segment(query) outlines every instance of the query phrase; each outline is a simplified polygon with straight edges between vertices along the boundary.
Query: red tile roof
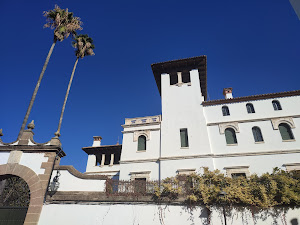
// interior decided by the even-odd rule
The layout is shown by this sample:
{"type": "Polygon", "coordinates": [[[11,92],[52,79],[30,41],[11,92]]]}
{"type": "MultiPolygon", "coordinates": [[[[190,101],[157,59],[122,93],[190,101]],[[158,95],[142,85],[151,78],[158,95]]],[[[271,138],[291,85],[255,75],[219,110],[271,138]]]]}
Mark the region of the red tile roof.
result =
{"type": "Polygon", "coordinates": [[[273,93],[265,94],[248,96],[242,97],[238,97],[230,99],[223,99],[207,101],[202,102],[202,105],[205,106],[216,105],[230,103],[240,102],[249,101],[266,99],[277,98],[283,97],[296,96],[300,95],[300,90],[294,90],[296,91],[292,91],[273,93]]]}

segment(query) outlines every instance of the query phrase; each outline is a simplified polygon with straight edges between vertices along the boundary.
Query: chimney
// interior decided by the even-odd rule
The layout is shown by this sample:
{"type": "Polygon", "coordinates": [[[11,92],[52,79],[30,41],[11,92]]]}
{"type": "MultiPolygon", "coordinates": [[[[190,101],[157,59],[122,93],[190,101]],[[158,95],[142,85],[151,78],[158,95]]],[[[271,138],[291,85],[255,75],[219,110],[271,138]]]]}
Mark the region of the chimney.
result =
{"type": "Polygon", "coordinates": [[[101,146],[101,142],[102,138],[101,136],[93,136],[93,140],[94,139],[92,147],[97,147],[101,146]]]}
{"type": "Polygon", "coordinates": [[[223,90],[223,94],[225,97],[225,99],[229,99],[233,98],[232,93],[232,88],[224,88],[223,90]]]}

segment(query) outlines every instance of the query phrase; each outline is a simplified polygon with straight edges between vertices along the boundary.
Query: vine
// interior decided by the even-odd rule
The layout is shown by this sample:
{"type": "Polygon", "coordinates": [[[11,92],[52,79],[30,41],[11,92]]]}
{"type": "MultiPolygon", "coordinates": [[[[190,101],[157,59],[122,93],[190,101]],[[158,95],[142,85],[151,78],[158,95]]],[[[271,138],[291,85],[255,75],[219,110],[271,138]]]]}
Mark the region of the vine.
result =
{"type": "Polygon", "coordinates": [[[227,177],[218,170],[213,171],[209,171],[208,168],[203,168],[203,173],[199,174],[194,173],[183,178],[178,176],[164,179],[160,186],[156,186],[154,190],[154,199],[162,200],[163,199],[175,200],[180,196],[184,196],[186,203],[190,205],[194,205],[203,204],[208,207],[214,205],[225,204],[228,206],[250,206],[259,209],[264,209],[279,206],[300,206],[300,173],[296,171],[287,172],[278,168],[274,168],[272,173],[265,173],[260,176],[255,174],[250,176],[249,178],[243,177],[233,178],[227,177]],[[219,194],[221,190],[226,192],[226,196],[221,198],[219,194]]]}

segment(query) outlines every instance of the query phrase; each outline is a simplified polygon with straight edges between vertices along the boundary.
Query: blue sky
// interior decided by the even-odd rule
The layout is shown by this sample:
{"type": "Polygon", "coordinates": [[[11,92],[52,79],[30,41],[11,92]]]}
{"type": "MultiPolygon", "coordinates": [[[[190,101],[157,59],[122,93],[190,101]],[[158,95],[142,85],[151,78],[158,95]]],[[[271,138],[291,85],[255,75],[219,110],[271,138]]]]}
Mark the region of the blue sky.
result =
{"type": "MultiPolygon", "coordinates": [[[[294,90],[300,89],[300,22],[288,0],[242,1],[238,0],[226,1],[201,1],[197,0],[183,1],[78,1],[74,0],[48,1],[15,0],[15,1],[0,1],[1,36],[0,72],[1,80],[1,103],[0,126],[4,132],[3,142],[12,142],[16,139],[38,77],[53,39],[53,30],[43,28],[45,20],[41,12],[53,8],[56,3],[62,8],[67,8],[83,20],[83,33],[87,33],[94,39],[96,55],[79,61],[65,113],[60,138],[67,156],[60,163],[64,165],[73,165],[81,172],[85,171],[87,156],[80,148],[92,145],[93,136],[103,136],[102,145],[116,144],[118,137],[122,140],[121,126],[126,118],[161,114],[161,105],[160,98],[150,66],[152,63],[203,55],[208,55],[208,92],[210,100],[223,98],[222,91],[224,87],[233,87],[234,97],[294,90]]],[[[36,142],[46,142],[52,138],[57,128],[60,112],[68,82],[75,59],[74,51],[71,46],[71,37],[56,45],[49,63],[29,119],[34,119],[36,125],[34,138],[36,142]]]]}

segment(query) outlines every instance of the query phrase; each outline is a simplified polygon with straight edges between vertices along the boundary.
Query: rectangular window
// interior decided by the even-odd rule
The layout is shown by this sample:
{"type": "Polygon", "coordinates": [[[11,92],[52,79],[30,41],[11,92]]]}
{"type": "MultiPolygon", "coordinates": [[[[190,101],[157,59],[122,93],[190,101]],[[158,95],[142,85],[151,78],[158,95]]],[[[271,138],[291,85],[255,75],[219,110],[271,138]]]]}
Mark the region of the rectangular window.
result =
{"type": "Polygon", "coordinates": [[[96,166],[100,166],[101,164],[102,155],[96,155],[96,166]]]}
{"type": "Polygon", "coordinates": [[[110,165],[111,158],[111,154],[105,154],[105,158],[104,165],[110,165]]]}
{"type": "Polygon", "coordinates": [[[188,133],[186,128],[182,129],[180,129],[181,146],[182,147],[189,147],[188,138],[188,133]]]}
{"type": "Polygon", "coordinates": [[[245,177],[246,179],[246,174],[244,173],[231,173],[231,175],[233,179],[241,177],[245,177]]]}
{"type": "Polygon", "coordinates": [[[171,73],[170,76],[170,85],[173,85],[178,83],[178,77],[177,73],[171,73]]]}
{"type": "Polygon", "coordinates": [[[190,83],[191,82],[190,79],[190,75],[189,71],[183,71],[182,74],[182,82],[185,83],[190,83]]]}

